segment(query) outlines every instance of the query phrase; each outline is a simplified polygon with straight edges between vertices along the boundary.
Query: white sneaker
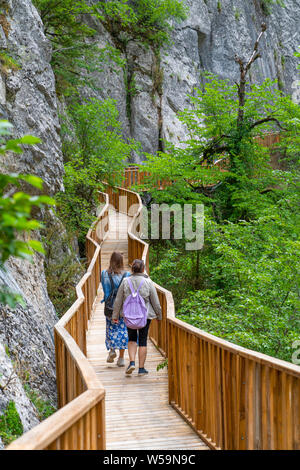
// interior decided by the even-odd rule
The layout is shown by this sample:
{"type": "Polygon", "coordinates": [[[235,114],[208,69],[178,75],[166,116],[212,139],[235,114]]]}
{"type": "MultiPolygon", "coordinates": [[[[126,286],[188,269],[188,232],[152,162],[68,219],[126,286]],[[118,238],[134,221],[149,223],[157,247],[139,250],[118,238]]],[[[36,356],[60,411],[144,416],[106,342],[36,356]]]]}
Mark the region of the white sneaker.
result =
{"type": "Polygon", "coordinates": [[[115,358],[117,355],[114,349],[111,349],[109,352],[107,359],[107,361],[105,362],[112,363],[113,363],[115,358]]]}
{"type": "Polygon", "coordinates": [[[123,367],[125,366],[125,362],[124,358],[120,358],[119,356],[117,363],[117,364],[119,367],[123,367]]]}

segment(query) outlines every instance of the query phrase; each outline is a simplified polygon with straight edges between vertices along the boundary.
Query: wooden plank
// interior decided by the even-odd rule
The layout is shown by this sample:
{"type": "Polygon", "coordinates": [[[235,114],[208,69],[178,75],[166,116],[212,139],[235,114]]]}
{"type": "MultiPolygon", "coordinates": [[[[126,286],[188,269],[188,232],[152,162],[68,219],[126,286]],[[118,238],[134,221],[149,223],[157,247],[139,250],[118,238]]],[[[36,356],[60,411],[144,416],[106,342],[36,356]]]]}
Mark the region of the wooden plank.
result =
{"type": "Polygon", "coordinates": [[[215,349],[215,356],[216,360],[215,363],[216,385],[216,402],[215,407],[216,405],[217,423],[217,437],[216,444],[218,448],[223,448],[223,425],[222,402],[222,370],[221,349],[217,347],[215,349]]]}
{"type": "Polygon", "coordinates": [[[255,429],[255,421],[254,416],[255,416],[254,412],[255,408],[255,378],[254,376],[255,370],[253,361],[246,360],[246,380],[245,378],[246,386],[246,428],[247,446],[246,444],[247,449],[254,449],[255,429]]]}
{"type": "Polygon", "coordinates": [[[262,384],[261,389],[261,393],[262,411],[261,409],[262,418],[261,416],[262,424],[261,449],[269,449],[269,386],[268,388],[269,382],[269,368],[262,365],[261,382],[262,384]]]}

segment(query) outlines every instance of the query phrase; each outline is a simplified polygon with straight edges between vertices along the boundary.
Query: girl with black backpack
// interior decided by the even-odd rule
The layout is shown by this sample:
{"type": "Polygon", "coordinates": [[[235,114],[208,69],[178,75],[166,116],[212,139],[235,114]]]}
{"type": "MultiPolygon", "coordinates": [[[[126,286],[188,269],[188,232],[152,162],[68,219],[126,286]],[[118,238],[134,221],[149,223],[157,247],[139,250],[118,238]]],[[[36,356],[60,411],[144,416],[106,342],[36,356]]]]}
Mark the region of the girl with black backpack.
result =
{"type": "Polygon", "coordinates": [[[105,302],[104,312],[106,317],[106,337],[105,341],[106,347],[109,352],[107,359],[107,363],[113,363],[117,355],[116,350],[119,349],[119,357],[117,363],[118,367],[123,367],[125,365],[124,358],[124,353],[128,346],[128,335],[126,326],[123,319],[117,324],[112,321],[112,317],[114,301],[119,287],[124,278],[130,275],[130,273],[124,270],[124,263],[122,254],[118,252],[113,252],[110,259],[109,269],[103,270],[101,274],[101,279],[104,295],[102,302],[105,302]]]}

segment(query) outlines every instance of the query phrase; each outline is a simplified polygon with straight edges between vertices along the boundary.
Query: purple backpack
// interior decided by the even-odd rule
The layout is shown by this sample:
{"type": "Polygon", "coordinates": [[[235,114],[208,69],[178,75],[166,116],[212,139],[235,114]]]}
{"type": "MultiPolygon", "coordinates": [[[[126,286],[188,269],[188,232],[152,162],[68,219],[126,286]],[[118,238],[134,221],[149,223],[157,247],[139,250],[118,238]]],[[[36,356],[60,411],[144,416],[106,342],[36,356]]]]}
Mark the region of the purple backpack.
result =
{"type": "Polygon", "coordinates": [[[126,299],[124,303],[123,310],[124,320],[127,327],[133,329],[140,329],[146,326],[147,320],[147,316],[148,312],[143,297],[139,294],[139,290],[144,283],[145,279],[142,280],[138,287],[136,292],[135,292],[131,281],[128,277],[127,279],[131,292],[131,293],[126,299]]]}

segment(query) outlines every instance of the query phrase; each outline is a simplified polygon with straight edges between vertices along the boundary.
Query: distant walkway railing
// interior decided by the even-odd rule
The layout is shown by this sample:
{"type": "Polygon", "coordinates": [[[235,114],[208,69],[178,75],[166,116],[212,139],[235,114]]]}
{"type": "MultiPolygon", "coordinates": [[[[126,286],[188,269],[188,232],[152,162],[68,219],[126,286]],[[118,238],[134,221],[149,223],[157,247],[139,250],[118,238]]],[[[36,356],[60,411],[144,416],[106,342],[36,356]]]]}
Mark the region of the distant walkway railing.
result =
{"type": "MultiPolygon", "coordinates": [[[[142,166],[137,166],[131,165],[124,169],[123,172],[124,178],[122,184],[122,188],[130,188],[135,185],[140,185],[146,182],[151,175],[151,172],[143,171],[142,166]]],[[[267,133],[263,136],[259,136],[255,138],[257,142],[266,147],[273,148],[277,147],[273,147],[280,142],[280,133],[267,133]]],[[[226,158],[220,158],[219,160],[214,162],[213,166],[218,167],[221,171],[225,171],[228,166],[228,162],[226,158]]],[[[162,189],[172,184],[172,182],[165,179],[156,181],[157,187],[162,189]]]]}
{"type": "Polygon", "coordinates": [[[100,192],[99,199],[104,205],[98,218],[89,231],[86,238],[86,247],[88,263],[88,269],[76,287],[77,299],[73,305],[54,327],[55,339],[57,385],[59,410],[43,422],[26,433],[7,447],[8,450],[90,450],[105,449],[105,391],[94,370],[86,357],[86,335],[88,324],[99,286],[101,271],[101,245],[106,236],[108,217],[108,196],[100,192]]]}

